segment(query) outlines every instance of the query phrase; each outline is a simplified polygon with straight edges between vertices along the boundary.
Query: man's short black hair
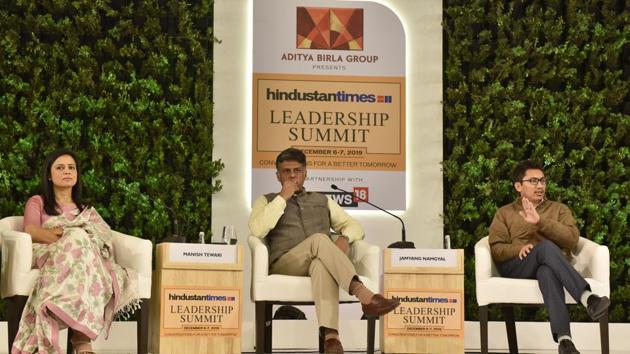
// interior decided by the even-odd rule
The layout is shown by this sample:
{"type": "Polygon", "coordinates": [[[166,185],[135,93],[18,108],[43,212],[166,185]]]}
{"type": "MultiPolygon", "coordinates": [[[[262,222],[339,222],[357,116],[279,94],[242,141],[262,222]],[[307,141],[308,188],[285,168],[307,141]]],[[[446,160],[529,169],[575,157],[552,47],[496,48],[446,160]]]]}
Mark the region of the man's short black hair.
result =
{"type": "Polygon", "coordinates": [[[305,166],[306,166],[306,157],[304,153],[300,149],[294,148],[287,148],[278,155],[276,159],[276,168],[278,169],[280,163],[287,161],[295,161],[305,166]]]}
{"type": "Polygon", "coordinates": [[[531,160],[523,160],[518,163],[514,168],[511,175],[512,183],[521,182],[526,174],[527,170],[539,170],[544,171],[542,165],[538,163],[531,160]]]}

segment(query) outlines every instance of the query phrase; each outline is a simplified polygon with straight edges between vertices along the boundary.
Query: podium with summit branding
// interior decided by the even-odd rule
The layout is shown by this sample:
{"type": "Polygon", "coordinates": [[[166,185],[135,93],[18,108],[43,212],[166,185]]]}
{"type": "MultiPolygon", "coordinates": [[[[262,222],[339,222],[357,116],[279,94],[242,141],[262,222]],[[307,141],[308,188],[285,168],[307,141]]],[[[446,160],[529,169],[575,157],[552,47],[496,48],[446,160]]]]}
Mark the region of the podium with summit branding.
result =
{"type": "Polygon", "coordinates": [[[399,307],[384,317],[381,323],[381,345],[383,353],[434,353],[455,354],[464,353],[464,255],[462,249],[453,250],[431,249],[386,249],[384,255],[384,296],[398,299],[402,302],[399,307]]]}
{"type": "Polygon", "coordinates": [[[241,354],[241,349],[242,287],[243,253],[241,245],[163,243],[156,246],[156,267],[153,276],[150,339],[150,352],[162,354],[192,354],[211,353],[241,354]]]}

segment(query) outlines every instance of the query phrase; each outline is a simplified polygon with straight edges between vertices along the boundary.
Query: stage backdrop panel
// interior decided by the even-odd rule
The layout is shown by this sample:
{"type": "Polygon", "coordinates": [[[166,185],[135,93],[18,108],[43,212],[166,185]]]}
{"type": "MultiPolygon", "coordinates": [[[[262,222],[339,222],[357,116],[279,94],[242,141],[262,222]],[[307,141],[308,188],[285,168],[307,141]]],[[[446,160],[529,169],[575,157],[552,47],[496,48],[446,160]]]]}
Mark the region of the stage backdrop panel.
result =
{"type": "Polygon", "coordinates": [[[405,34],[399,18],[388,8],[377,3],[350,1],[255,0],[253,18],[252,144],[252,200],[265,193],[279,189],[275,174],[275,156],[286,147],[296,147],[304,150],[308,158],[308,174],[306,186],[310,191],[318,191],[329,195],[345,208],[371,209],[372,207],[340,192],[333,191],[330,185],[334,184],[387,209],[406,210],[405,175],[406,171],[405,62],[405,34]]]}

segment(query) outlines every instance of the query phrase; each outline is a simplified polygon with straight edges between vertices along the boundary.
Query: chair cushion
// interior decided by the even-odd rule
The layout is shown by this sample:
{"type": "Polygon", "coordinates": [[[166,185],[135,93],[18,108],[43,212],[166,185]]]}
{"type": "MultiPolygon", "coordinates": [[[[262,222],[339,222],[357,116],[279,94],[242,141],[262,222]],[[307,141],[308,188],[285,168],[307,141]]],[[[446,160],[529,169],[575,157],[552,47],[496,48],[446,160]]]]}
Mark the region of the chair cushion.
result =
{"type": "MultiPolygon", "coordinates": [[[[33,269],[28,272],[20,274],[17,276],[21,281],[10,282],[9,287],[6,291],[7,296],[19,295],[28,296],[30,295],[31,291],[34,287],[40,272],[38,269],[33,269]]],[[[139,279],[138,285],[140,298],[151,298],[151,277],[142,275],[138,275],[139,279]]]]}
{"type": "MultiPolygon", "coordinates": [[[[273,301],[302,302],[313,302],[310,278],[308,277],[289,276],[285,275],[274,274],[269,276],[263,281],[256,284],[256,291],[254,301],[273,301]]],[[[366,277],[358,276],[367,288],[374,292],[378,292],[378,285],[366,277]]],[[[340,301],[357,301],[356,297],[349,295],[345,290],[339,289],[340,301]]]]}
{"type": "MultiPolygon", "coordinates": [[[[39,269],[32,269],[27,272],[23,272],[19,274],[12,274],[12,279],[19,279],[19,281],[14,281],[8,282],[4,285],[8,288],[3,290],[2,293],[3,297],[8,297],[18,295],[29,296],[35,284],[40,272],[39,269]]],[[[138,287],[140,298],[151,298],[151,276],[147,276],[142,274],[138,274],[138,287]]]]}
{"type": "MultiPolygon", "coordinates": [[[[476,284],[477,301],[480,307],[493,303],[511,303],[534,304],[543,304],[543,298],[538,286],[537,280],[496,277],[492,277],[476,284]]],[[[603,296],[609,296],[609,291],[607,286],[596,280],[591,278],[584,279],[589,283],[593,292],[603,296]]],[[[571,304],[575,304],[576,302],[565,289],[565,302],[571,304]]]]}

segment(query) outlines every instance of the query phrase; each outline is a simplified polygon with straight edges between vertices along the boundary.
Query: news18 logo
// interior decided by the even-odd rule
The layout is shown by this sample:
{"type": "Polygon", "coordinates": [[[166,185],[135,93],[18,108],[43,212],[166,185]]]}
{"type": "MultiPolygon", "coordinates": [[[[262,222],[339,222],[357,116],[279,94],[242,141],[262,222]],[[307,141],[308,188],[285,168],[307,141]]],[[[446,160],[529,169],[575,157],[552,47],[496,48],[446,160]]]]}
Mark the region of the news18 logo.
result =
{"type": "Polygon", "coordinates": [[[362,200],[367,201],[369,201],[369,188],[367,187],[353,187],[353,193],[355,197],[353,197],[353,201],[358,202],[362,200]]]}
{"type": "Polygon", "coordinates": [[[354,50],[363,51],[363,8],[331,8],[309,7],[297,7],[297,21],[296,25],[297,43],[296,48],[302,49],[354,50]]]}
{"type": "Polygon", "coordinates": [[[358,207],[358,203],[362,201],[356,197],[362,198],[364,200],[368,200],[369,192],[369,187],[353,187],[353,194],[349,194],[344,192],[331,192],[327,191],[322,193],[327,195],[334,201],[338,204],[343,207],[358,207]]]}

